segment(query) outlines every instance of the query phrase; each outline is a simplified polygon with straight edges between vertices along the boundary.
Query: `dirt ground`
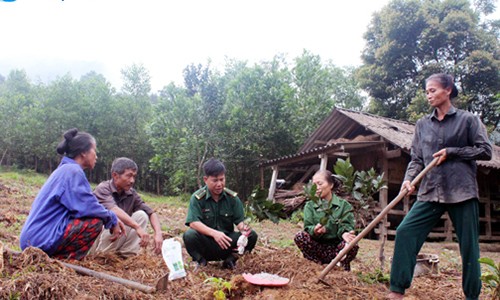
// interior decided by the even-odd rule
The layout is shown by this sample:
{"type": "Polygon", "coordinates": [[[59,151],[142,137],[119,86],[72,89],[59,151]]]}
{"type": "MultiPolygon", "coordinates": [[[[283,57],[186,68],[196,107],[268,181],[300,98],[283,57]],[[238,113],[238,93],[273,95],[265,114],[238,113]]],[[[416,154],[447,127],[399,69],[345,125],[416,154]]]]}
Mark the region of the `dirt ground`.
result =
{"type": "MultiPolygon", "coordinates": [[[[79,274],[59,261],[51,259],[38,249],[29,248],[20,254],[13,254],[6,249],[19,249],[19,233],[37,190],[23,189],[23,183],[8,182],[0,180],[0,249],[4,257],[0,261],[0,299],[213,299],[217,288],[207,282],[207,278],[217,278],[231,283],[231,290],[223,290],[229,299],[382,299],[388,292],[388,284],[382,279],[387,279],[393,247],[393,241],[387,241],[384,248],[385,260],[382,273],[379,257],[381,242],[364,239],[359,243],[360,249],[357,258],[351,263],[352,271],[348,272],[335,268],[324,278],[329,285],[318,283],[318,277],[325,267],[304,259],[292,241],[294,234],[301,229],[301,225],[283,221],[277,225],[267,221],[250,225],[259,233],[259,243],[252,253],[238,259],[236,270],[225,270],[216,262],[197,270],[183,247],[183,256],[187,272],[187,277],[168,282],[166,290],[146,293],[106,280],[79,274]],[[262,272],[274,274],[291,279],[285,287],[259,287],[246,282],[241,274],[262,272]]],[[[460,257],[456,243],[426,243],[421,252],[439,255],[439,272],[416,277],[404,299],[462,299],[460,257]]],[[[113,255],[88,256],[83,261],[63,261],[155,288],[157,280],[169,272],[162,256],[154,255],[149,248],[142,251],[138,257],[123,259],[113,255]]],[[[182,233],[185,229],[184,222],[186,208],[170,207],[159,204],[151,204],[159,214],[162,225],[167,229],[164,233],[164,238],[174,238],[182,242],[182,233]]],[[[481,256],[491,258],[498,262],[500,258],[500,244],[481,244],[481,256]]],[[[484,284],[481,299],[491,299],[488,288],[484,284]]]]}

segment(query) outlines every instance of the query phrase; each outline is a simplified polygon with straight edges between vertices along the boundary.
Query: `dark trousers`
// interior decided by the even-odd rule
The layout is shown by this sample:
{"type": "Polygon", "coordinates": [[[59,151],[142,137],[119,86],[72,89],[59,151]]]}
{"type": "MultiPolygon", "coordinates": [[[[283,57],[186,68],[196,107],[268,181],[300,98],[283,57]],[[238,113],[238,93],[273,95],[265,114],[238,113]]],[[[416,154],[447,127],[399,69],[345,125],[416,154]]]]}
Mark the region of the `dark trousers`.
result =
{"type": "MultiPolygon", "coordinates": [[[[197,231],[190,228],[183,235],[183,240],[187,251],[195,262],[203,258],[208,261],[212,261],[223,260],[233,253],[237,246],[237,241],[241,234],[240,232],[233,232],[226,235],[232,239],[231,246],[227,249],[223,249],[217,244],[213,238],[202,234],[197,231]]],[[[254,247],[257,241],[257,234],[253,229],[248,237],[248,243],[244,250],[250,252],[254,247]]]]}
{"type": "MultiPolygon", "coordinates": [[[[295,236],[294,241],[297,246],[302,253],[305,258],[320,264],[327,264],[331,262],[341,251],[346,245],[346,242],[343,240],[336,244],[321,243],[313,239],[310,234],[304,231],[299,231],[295,236]]],[[[350,271],[350,265],[351,261],[355,258],[359,249],[359,245],[355,245],[345,256],[343,260],[340,262],[343,267],[345,271],[350,271]]]]}
{"type": "Polygon", "coordinates": [[[417,201],[397,229],[395,243],[394,255],[392,262],[390,281],[390,290],[404,294],[405,289],[409,288],[413,277],[414,268],[416,263],[416,257],[429,233],[439,220],[446,210],[447,211],[453,224],[458,239],[462,261],[462,285],[464,293],[467,299],[478,299],[481,288],[479,256],[479,208],[477,199],[472,199],[460,203],[450,204],[417,201]]]}

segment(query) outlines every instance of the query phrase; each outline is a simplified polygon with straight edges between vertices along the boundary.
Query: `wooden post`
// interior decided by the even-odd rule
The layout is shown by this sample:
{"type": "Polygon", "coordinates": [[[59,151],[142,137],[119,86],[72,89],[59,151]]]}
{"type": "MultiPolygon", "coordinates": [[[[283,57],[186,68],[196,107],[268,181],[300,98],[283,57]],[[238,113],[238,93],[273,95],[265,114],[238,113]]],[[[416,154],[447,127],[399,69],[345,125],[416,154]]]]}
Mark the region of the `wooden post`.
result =
{"type": "MultiPolygon", "coordinates": [[[[381,209],[383,209],[387,206],[388,202],[388,188],[386,188],[379,191],[379,205],[381,209]]],[[[387,214],[383,219],[379,226],[379,231],[380,233],[378,239],[386,241],[385,240],[387,236],[387,214]]],[[[384,175],[383,180],[388,183],[388,159],[387,159],[385,151],[384,150],[384,154],[382,158],[382,171],[384,175]]]]}
{"type": "Polygon", "coordinates": [[[323,153],[318,156],[321,160],[320,165],[320,170],[322,171],[326,170],[328,161],[328,155],[323,153]]]}
{"type": "MultiPolygon", "coordinates": [[[[486,221],[485,228],[485,235],[487,239],[491,239],[493,235],[492,228],[492,216],[491,218],[492,213],[491,209],[492,205],[491,200],[492,197],[490,189],[490,185],[488,183],[484,184],[483,183],[485,197],[485,201],[484,206],[485,204],[485,217],[486,221]]],[[[480,199],[481,201],[481,195],[480,197],[479,201],[480,199]]],[[[481,235],[481,231],[480,234],[478,235],[481,235]]]]}
{"type": "Polygon", "coordinates": [[[268,195],[268,199],[272,199],[274,203],[274,196],[276,189],[276,183],[278,176],[278,171],[279,167],[276,165],[277,166],[272,166],[272,169],[273,171],[270,186],[268,195]]]}

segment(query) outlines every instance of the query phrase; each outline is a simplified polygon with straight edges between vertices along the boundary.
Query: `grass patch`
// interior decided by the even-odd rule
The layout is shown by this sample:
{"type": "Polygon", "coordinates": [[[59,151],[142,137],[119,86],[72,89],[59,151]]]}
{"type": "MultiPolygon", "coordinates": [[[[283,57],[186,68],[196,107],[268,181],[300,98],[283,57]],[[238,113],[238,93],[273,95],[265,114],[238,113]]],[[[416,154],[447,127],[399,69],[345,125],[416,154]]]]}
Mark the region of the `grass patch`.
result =
{"type": "Polygon", "coordinates": [[[13,223],[8,226],[5,226],[3,222],[1,223],[0,224],[0,228],[1,228],[7,232],[12,234],[17,235],[21,232],[22,227],[25,222],[27,215],[25,215],[19,214],[18,216],[17,214],[16,222],[13,223]]]}
{"type": "MultiPolygon", "coordinates": [[[[26,190],[32,190],[37,192],[29,193],[34,197],[38,192],[38,191],[48,179],[48,175],[36,173],[32,170],[20,170],[13,168],[0,167],[0,178],[6,185],[18,188],[26,192],[26,190]]],[[[189,201],[190,195],[186,194],[178,196],[159,196],[151,193],[139,192],[140,195],[145,202],[150,203],[154,203],[165,204],[176,207],[186,207],[189,201]]],[[[95,183],[90,183],[91,188],[94,189],[99,184],[95,183]]]]}
{"type": "Polygon", "coordinates": [[[139,192],[139,193],[141,197],[146,203],[150,203],[165,204],[172,207],[187,207],[187,205],[189,201],[189,195],[171,196],[160,196],[149,193],[139,192]]]}
{"type": "Polygon", "coordinates": [[[288,220],[280,220],[279,224],[274,224],[270,225],[271,221],[270,220],[266,220],[262,222],[255,220],[248,222],[251,228],[256,231],[259,236],[259,239],[265,244],[267,244],[273,247],[284,248],[295,247],[294,237],[297,232],[303,228],[301,227],[287,219],[288,220]],[[273,230],[269,230],[270,227],[273,230]]]}
{"type": "Polygon", "coordinates": [[[285,248],[294,246],[295,244],[294,240],[289,238],[282,238],[284,239],[272,240],[270,241],[272,245],[274,245],[280,248],[285,248]]]}
{"type": "Polygon", "coordinates": [[[9,183],[26,185],[33,186],[41,187],[47,179],[47,175],[37,173],[31,170],[15,170],[0,168],[0,179],[4,180],[9,183]]]}
{"type": "MultiPolygon", "coordinates": [[[[5,244],[8,245],[10,250],[16,251],[18,252],[22,252],[22,251],[21,247],[17,244],[5,244]]],[[[12,262],[11,263],[12,265],[12,262]]]]}

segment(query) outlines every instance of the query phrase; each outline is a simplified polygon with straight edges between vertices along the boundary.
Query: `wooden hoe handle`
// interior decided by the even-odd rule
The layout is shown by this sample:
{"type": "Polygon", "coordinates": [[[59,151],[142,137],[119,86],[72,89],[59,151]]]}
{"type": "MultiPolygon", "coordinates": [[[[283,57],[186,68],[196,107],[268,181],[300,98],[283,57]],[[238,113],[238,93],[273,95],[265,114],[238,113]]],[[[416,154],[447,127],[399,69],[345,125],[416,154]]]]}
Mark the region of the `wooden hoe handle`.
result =
{"type": "MultiPolygon", "coordinates": [[[[324,269],[319,276],[318,281],[324,283],[328,285],[323,279],[340,260],[365,236],[379,223],[400,200],[404,198],[408,191],[404,187],[395,199],[392,200],[367,226],[364,230],[357,235],[353,241],[343,248],[333,260],[324,269]]],[[[428,171],[434,167],[437,163],[439,158],[436,157],[423,169],[411,183],[412,186],[414,186],[425,176],[428,171]]]]}

